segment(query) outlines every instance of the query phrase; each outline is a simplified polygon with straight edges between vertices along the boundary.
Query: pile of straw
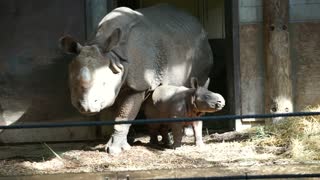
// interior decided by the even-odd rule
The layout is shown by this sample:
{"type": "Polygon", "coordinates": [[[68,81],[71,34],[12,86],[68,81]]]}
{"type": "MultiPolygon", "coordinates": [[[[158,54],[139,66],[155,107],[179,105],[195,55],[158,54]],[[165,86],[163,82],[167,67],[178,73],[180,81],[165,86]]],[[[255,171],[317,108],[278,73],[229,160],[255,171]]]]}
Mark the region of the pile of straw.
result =
{"type": "MultiPolygon", "coordinates": [[[[254,128],[255,134],[252,138],[256,145],[260,147],[272,146],[279,147],[284,147],[286,150],[284,154],[295,160],[320,160],[320,116],[308,116],[304,117],[293,117],[284,119],[277,123],[261,127],[254,128]]],[[[306,111],[312,111],[310,112],[320,111],[320,106],[312,108],[307,108],[306,111]]]]}

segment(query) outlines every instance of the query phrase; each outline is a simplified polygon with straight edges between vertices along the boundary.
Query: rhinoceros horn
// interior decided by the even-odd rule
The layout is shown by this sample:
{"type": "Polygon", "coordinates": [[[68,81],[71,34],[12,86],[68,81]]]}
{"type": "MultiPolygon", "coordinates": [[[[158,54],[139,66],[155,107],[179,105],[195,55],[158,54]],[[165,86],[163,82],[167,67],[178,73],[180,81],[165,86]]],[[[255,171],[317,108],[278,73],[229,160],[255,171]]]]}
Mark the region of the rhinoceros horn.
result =
{"type": "Polygon", "coordinates": [[[80,70],[79,77],[80,85],[81,83],[82,87],[87,88],[89,87],[91,83],[91,78],[92,80],[91,76],[90,71],[87,67],[82,67],[80,70]]]}

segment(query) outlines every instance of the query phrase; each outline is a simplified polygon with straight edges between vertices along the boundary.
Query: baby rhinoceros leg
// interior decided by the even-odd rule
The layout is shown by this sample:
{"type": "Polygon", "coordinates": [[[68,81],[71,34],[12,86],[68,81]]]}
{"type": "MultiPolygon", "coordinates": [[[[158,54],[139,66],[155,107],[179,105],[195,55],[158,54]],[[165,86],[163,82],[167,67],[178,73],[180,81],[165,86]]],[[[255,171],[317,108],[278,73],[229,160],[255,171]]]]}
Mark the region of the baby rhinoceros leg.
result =
{"type": "MultiPolygon", "coordinates": [[[[208,86],[210,81],[210,79],[208,79],[203,87],[199,86],[197,81],[194,77],[191,80],[191,85],[195,90],[195,92],[191,100],[191,105],[192,103],[193,108],[191,112],[189,111],[191,117],[199,117],[205,114],[206,113],[212,113],[218,111],[220,111],[225,105],[225,101],[223,97],[219,94],[208,90],[208,86]]],[[[204,147],[204,144],[202,138],[202,130],[203,122],[201,121],[196,121],[192,122],[192,124],[193,129],[194,133],[195,141],[196,146],[200,147],[204,147]]]]}
{"type": "Polygon", "coordinates": [[[201,121],[195,121],[191,123],[193,124],[192,125],[194,133],[195,143],[197,147],[203,148],[206,145],[203,142],[202,136],[202,132],[203,122],[201,121]]]}

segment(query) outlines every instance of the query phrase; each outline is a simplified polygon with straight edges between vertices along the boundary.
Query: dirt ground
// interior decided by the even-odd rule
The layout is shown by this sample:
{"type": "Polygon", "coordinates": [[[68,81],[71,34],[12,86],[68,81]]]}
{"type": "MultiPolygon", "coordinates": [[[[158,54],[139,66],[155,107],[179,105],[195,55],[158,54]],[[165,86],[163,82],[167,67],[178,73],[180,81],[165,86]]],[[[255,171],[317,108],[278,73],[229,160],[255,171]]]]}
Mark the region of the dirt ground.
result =
{"type": "Polygon", "coordinates": [[[0,176],[34,175],[39,174],[78,173],[87,172],[134,171],[138,170],[179,169],[222,167],[230,169],[241,168],[257,168],[267,166],[286,165],[309,165],[316,166],[320,174],[320,161],[301,162],[293,160],[286,156],[286,149],[284,148],[267,146],[263,147],[258,147],[245,136],[239,134],[229,142],[217,142],[217,136],[213,135],[207,135],[203,138],[206,144],[205,148],[201,149],[193,145],[193,137],[184,137],[183,142],[183,146],[175,150],[171,149],[165,149],[157,147],[153,147],[148,144],[149,138],[144,136],[136,139],[136,143],[132,146],[131,150],[124,152],[116,156],[111,156],[99,148],[99,143],[57,143],[39,144],[0,146],[0,176]],[[95,150],[91,149],[96,146],[95,150]]]}

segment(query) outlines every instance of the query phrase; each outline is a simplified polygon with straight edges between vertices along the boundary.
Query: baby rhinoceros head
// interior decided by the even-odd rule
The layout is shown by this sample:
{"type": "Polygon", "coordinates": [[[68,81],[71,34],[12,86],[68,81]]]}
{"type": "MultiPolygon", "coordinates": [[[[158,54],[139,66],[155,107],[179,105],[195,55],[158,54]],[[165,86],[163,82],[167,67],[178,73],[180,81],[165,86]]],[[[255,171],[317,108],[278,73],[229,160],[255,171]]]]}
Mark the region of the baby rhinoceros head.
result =
{"type": "Polygon", "coordinates": [[[196,90],[194,96],[194,101],[195,105],[200,112],[215,112],[221,110],[225,105],[225,99],[219,94],[208,90],[209,80],[210,82],[209,78],[206,83],[202,88],[202,86],[198,86],[197,81],[193,79],[191,83],[194,89],[195,88],[196,90]]]}
{"type": "Polygon", "coordinates": [[[220,94],[212,92],[206,89],[201,87],[196,90],[195,99],[195,103],[198,110],[202,112],[215,112],[221,110],[225,105],[225,101],[223,97],[220,94]]]}

